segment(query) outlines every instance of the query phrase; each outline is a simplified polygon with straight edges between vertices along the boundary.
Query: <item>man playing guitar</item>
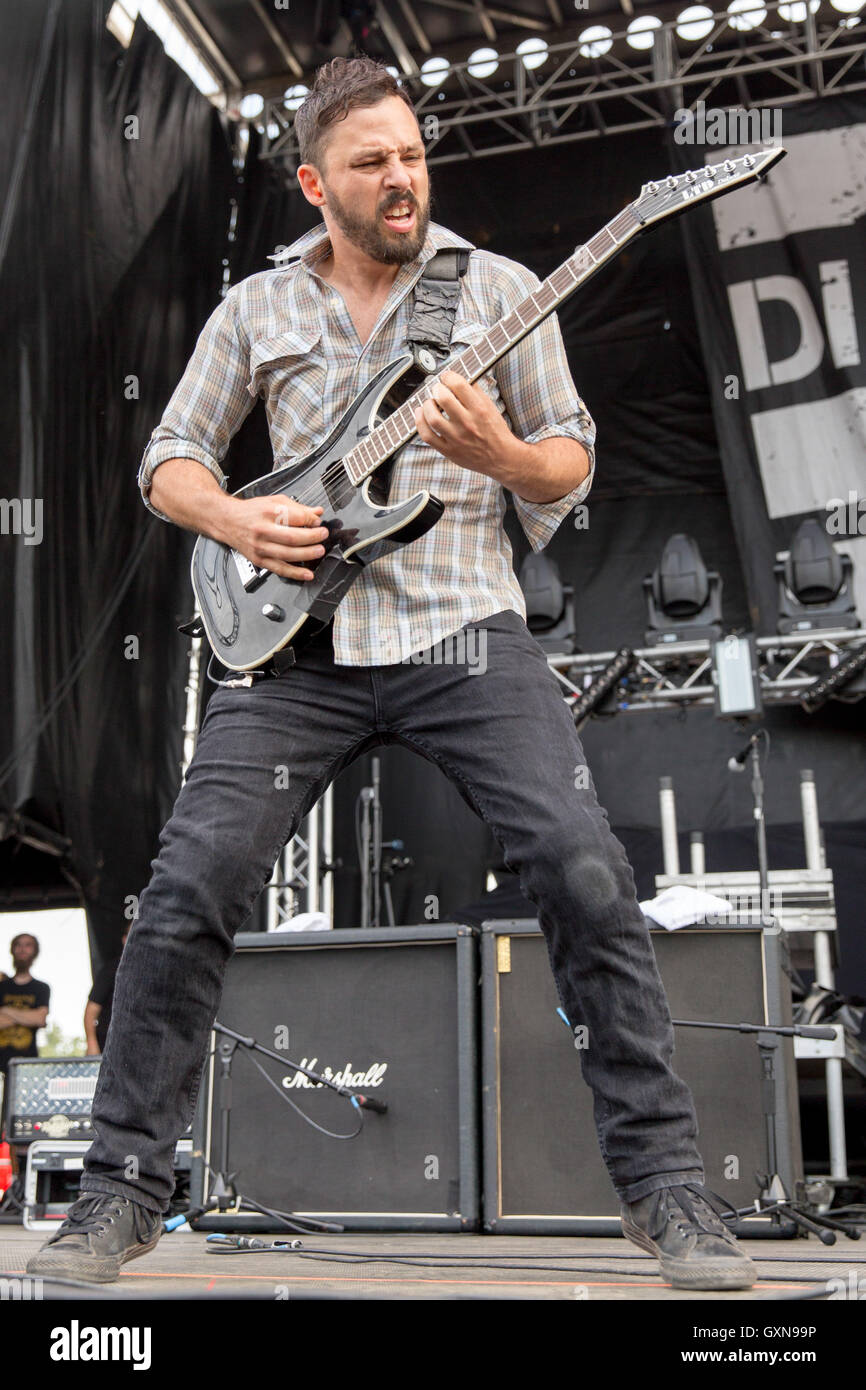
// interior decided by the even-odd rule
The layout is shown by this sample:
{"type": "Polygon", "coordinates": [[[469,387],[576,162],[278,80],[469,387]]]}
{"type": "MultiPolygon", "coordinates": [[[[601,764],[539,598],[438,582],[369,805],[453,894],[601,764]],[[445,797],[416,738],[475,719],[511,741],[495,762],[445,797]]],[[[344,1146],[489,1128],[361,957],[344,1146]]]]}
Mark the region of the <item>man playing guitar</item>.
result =
{"type": "MultiPolygon", "coordinates": [[[[600,1148],[622,1207],[624,1233],[660,1259],[663,1274],[680,1288],[749,1288],[757,1273],[718,1216],[720,1201],[704,1188],[692,1097],[671,1067],[674,1031],[630,866],[597,800],[574,724],[543,653],[530,635],[502,521],[506,488],[533,548],[540,550],[591,485],[595,429],[570,377],[558,322],[553,313],[473,385],[448,371],[415,416],[417,435],[395,463],[389,502],[428,488],[446,504],[443,517],[428,533],[365,569],[340,603],[333,623],[301,650],[289,671],[216,690],[122,958],[93,1112],[97,1136],[86,1158],[80,1196],[63,1225],[27,1266],[30,1273],[105,1282],[116,1278],[122,1263],[154,1248],[173,1191],[173,1147],[190,1122],[233,939],[270,876],[277,854],[334,777],[362,751],[396,741],[437,763],[495,835],[539,916],[564,1011],[589,1033],[580,1066],[593,1091],[600,1148]],[[484,643],[484,668],[435,659],[414,661],[472,626],[484,643]],[[288,788],[273,772],[288,765],[288,788]]],[[[256,566],[309,583],[328,537],[320,508],[283,496],[231,497],[218,464],[258,395],[264,396],[276,468],[311,449],[372,375],[402,351],[412,289],[437,249],[471,245],[430,220],[430,188],[421,133],[409,97],[381,64],[363,58],[327,63],[296,117],[300,187],[325,223],[295,243],[296,258],[235,285],[211,317],[143,459],[140,481],[145,501],[159,516],[233,547],[256,566]]],[[[532,272],[504,257],[471,248],[452,341],[469,343],[540,284],[532,272]]]]}

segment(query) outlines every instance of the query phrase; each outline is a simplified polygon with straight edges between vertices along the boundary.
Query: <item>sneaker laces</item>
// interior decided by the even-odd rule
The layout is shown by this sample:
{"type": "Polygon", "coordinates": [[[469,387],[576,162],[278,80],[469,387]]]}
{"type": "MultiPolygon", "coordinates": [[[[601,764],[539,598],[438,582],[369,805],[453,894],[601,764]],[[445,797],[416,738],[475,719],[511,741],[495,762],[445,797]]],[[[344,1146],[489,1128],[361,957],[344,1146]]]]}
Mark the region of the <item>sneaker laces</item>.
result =
{"type": "Polygon", "coordinates": [[[107,1226],[123,1216],[125,1205],[133,1206],[134,1226],[137,1239],[145,1240],[153,1233],[147,1229],[144,1207],[122,1196],[100,1195],[80,1198],[68,1209],[66,1219],[56,1235],[82,1235],[92,1232],[101,1234],[107,1226]]]}
{"type": "MultiPolygon", "coordinates": [[[[736,1220],[737,1214],[736,1209],[724,1198],[697,1183],[691,1182],[664,1189],[666,1193],[670,1193],[677,1204],[696,1230],[704,1234],[719,1235],[719,1224],[721,1224],[725,1235],[729,1234],[725,1222],[725,1211],[729,1212],[736,1220]],[[710,1209],[702,1211],[702,1207],[710,1209]]],[[[681,1219],[677,1226],[684,1234],[688,1233],[681,1219]]],[[[668,1220],[674,1220],[677,1216],[676,1211],[669,1211],[668,1220]]]]}

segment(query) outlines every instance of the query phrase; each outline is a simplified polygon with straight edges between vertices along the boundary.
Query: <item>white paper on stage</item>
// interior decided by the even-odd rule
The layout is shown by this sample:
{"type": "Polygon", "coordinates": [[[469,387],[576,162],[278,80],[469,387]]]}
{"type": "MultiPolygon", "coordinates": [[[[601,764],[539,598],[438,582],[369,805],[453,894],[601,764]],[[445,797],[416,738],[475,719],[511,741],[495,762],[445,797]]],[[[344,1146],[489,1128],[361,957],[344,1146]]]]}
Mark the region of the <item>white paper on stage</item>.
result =
{"type": "Polygon", "coordinates": [[[731,905],[727,900],[687,885],[674,885],[652,899],[642,901],[639,905],[645,916],[667,930],[675,930],[696,924],[714,925],[717,918],[730,913],[731,905]]]}
{"type": "Polygon", "coordinates": [[[299,913],[289,920],[281,922],[270,930],[274,932],[298,932],[331,930],[331,924],[327,916],[320,912],[299,913]]]}

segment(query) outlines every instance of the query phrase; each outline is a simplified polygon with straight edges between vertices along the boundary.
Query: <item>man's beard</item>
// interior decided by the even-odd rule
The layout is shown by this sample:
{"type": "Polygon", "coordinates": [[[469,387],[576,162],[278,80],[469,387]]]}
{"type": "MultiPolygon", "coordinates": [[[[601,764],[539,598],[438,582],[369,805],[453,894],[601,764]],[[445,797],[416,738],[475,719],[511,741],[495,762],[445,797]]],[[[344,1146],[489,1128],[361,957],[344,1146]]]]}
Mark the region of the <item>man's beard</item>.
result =
{"type": "Polygon", "coordinates": [[[376,219],[372,222],[354,213],[341,202],[322,180],[327,196],[327,208],[346,237],[373,259],[384,264],[403,264],[414,260],[420,252],[426,239],[430,220],[430,198],[423,209],[411,195],[405,195],[402,199],[391,198],[385,208],[377,208],[376,219]],[[390,231],[381,220],[383,211],[398,205],[404,200],[416,215],[415,231],[406,234],[390,231]]]}

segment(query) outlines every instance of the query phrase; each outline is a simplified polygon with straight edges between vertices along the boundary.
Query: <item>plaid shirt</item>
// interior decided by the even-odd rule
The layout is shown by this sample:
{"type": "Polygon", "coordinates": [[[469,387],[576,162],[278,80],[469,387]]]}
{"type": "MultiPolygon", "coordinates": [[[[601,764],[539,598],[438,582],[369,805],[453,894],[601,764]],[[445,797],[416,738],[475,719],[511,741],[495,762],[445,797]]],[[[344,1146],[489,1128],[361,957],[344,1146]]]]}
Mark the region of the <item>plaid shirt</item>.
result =
{"type": "MultiPolygon", "coordinates": [[[[228,482],[219,466],[233,437],[259,396],[264,397],[276,469],[300,459],[319,444],[370,378],[404,351],[412,288],[438,248],[472,248],[451,336],[455,352],[470,344],[541,284],[536,276],[517,262],[481,249],[432,222],[419,257],[401,266],[367,343],[362,346],[342,296],[315,272],[315,263],[331,249],[324,225],[311,230],[279,256],[299,259],[253,275],[231,288],[205,325],[188,366],[146,448],[138,482],[148,508],[166,519],[147,499],[154,469],[169,458],[182,457],[199,460],[225,488],[228,482]]],[[[336,612],[333,628],[335,661],[344,665],[382,665],[398,662],[439,642],[466,624],[505,609],[527,613],[503,523],[506,505],[503,489],[497,481],[454,464],[415,436],[400,452],[393,471],[389,502],[396,503],[426,488],[446,504],[442,519],[422,537],[371,564],[354,582],[336,612]]],[[[529,444],[560,435],[574,438],[587,448],[594,471],[595,426],[572,382],[557,317],[553,313],[475,384],[490,394],[514,434],[529,444]]],[[[540,551],[591,486],[593,471],[582,484],[558,501],[540,504],[513,497],[516,512],[532,547],[540,551]]]]}

